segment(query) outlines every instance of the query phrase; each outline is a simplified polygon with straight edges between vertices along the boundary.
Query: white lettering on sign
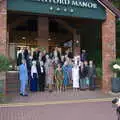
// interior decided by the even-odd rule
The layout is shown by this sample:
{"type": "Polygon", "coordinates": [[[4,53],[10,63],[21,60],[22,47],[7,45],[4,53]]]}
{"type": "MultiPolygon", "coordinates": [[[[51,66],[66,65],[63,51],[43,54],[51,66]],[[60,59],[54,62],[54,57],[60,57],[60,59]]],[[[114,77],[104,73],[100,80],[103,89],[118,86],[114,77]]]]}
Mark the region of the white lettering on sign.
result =
{"type": "Polygon", "coordinates": [[[81,7],[92,8],[97,8],[97,4],[88,2],[84,2],[72,1],[72,5],[75,6],[81,7]]]}
{"type": "Polygon", "coordinates": [[[75,6],[79,6],[77,1],[72,1],[72,5],[75,6]]]}
{"type": "Polygon", "coordinates": [[[91,8],[95,9],[96,7],[97,9],[97,4],[95,3],[83,1],[71,0],[73,1],[67,0],[30,0],[33,1],[45,3],[48,3],[62,5],[70,5],[78,7],[91,8]]]}

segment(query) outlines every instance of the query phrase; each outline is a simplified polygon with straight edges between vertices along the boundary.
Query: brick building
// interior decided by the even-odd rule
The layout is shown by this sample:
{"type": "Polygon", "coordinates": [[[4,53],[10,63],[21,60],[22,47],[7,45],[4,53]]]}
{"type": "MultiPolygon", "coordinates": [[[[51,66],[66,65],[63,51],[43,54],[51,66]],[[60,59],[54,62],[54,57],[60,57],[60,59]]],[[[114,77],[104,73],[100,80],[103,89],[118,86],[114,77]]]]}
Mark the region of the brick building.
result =
{"type": "Polygon", "coordinates": [[[111,3],[106,0],[88,0],[87,2],[84,0],[0,0],[0,30],[1,34],[0,35],[0,52],[8,56],[12,59],[16,59],[16,48],[21,46],[36,47],[40,47],[38,46],[44,47],[48,51],[56,45],[65,46],[61,43],[72,40],[72,49],[75,54],[79,54],[81,49],[86,49],[92,53],[92,51],[100,51],[96,54],[100,54],[97,56],[101,56],[103,74],[102,89],[104,92],[108,92],[110,89],[111,83],[110,81],[112,74],[109,68],[109,64],[112,60],[116,58],[116,20],[120,17],[120,13],[111,3]]]}

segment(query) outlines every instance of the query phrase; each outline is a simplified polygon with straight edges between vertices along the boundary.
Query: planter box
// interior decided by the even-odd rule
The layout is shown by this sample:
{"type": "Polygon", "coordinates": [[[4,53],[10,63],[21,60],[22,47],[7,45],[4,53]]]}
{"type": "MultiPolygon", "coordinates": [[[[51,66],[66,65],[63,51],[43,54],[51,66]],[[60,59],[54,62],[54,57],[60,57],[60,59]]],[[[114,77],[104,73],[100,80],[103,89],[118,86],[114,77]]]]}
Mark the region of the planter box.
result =
{"type": "Polygon", "coordinates": [[[120,93],[120,78],[112,78],[111,82],[111,86],[112,92],[118,93],[119,91],[120,93]]]}
{"type": "Polygon", "coordinates": [[[18,75],[18,71],[8,71],[6,74],[6,94],[17,94],[19,91],[19,82],[18,75]]]}
{"type": "Polygon", "coordinates": [[[4,80],[0,80],[0,93],[3,94],[4,92],[4,83],[5,85],[4,80]]]}
{"type": "Polygon", "coordinates": [[[6,99],[5,101],[5,96],[0,96],[0,104],[3,103],[5,103],[6,99]]]}
{"type": "Polygon", "coordinates": [[[102,88],[102,79],[98,77],[97,77],[95,81],[96,87],[97,88],[102,88]]]}
{"type": "Polygon", "coordinates": [[[0,72],[0,94],[5,94],[5,89],[6,77],[6,72],[0,72]]]}

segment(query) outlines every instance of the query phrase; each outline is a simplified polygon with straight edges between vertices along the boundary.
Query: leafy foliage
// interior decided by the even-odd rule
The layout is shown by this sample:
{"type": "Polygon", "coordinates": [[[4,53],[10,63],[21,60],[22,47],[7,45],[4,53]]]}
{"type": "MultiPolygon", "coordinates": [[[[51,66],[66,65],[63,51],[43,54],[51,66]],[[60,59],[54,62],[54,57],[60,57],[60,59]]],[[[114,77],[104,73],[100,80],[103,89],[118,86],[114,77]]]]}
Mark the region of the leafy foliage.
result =
{"type": "Polygon", "coordinates": [[[119,9],[120,9],[120,1],[118,0],[111,0],[114,5],[119,9]]]}
{"type": "Polygon", "coordinates": [[[97,77],[101,79],[102,77],[102,68],[101,67],[97,67],[96,69],[97,77]]]}
{"type": "Polygon", "coordinates": [[[7,57],[1,54],[0,55],[0,72],[5,71],[7,71],[9,68],[10,63],[7,57]]]}
{"type": "Polygon", "coordinates": [[[110,67],[113,72],[115,73],[119,73],[120,71],[119,69],[114,69],[113,66],[114,65],[116,64],[120,66],[120,59],[115,59],[117,60],[113,60],[110,64],[110,67]]]}

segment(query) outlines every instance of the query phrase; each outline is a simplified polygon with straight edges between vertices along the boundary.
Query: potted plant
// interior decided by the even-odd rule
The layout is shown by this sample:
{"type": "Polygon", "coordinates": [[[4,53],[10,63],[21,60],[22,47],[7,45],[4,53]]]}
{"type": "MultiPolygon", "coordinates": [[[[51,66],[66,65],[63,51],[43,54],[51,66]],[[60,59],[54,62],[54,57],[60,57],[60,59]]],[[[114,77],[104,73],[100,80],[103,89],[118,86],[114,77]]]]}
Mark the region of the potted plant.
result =
{"type": "Polygon", "coordinates": [[[3,97],[5,93],[5,87],[6,75],[6,71],[9,70],[10,63],[7,57],[1,54],[0,55],[0,102],[2,97],[3,99],[3,97]]]}
{"type": "Polygon", "coordinates": [[[113,73],[113,76],[111,80],[111,86],[112,92],[116,92],[114,93],[120,92],[120,80],[119,76],[120,72],[120,59],[115,59],[117,60],[114,60],[110,63],[110,67],[113,73]]]}

